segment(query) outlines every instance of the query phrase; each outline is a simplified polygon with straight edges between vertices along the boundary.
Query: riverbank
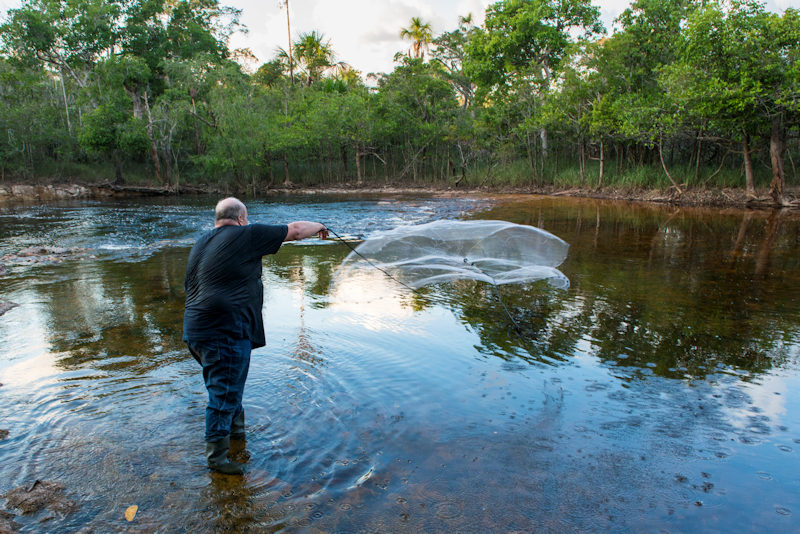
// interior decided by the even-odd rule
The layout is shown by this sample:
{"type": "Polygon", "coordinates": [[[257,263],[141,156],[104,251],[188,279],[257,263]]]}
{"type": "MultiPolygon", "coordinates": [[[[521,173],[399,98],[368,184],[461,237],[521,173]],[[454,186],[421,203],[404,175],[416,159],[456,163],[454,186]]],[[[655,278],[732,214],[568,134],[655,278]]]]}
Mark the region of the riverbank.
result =
{"type": "MultiPolygon", "coordinates": [[[[678,191],[673,188],[666,190],[659,190],[640,188],[560,188],[555,186],[501,187],[464,188],[430,185],[416,187],[387,185],[383,186],[361,186],[353,184],[334,187],[287,187],[269,188],[255,191],[255,196],[265,196],[279,194],[397,194],[426,192],[439,195],[500,194],[531,194],[659,203],[685,206],[759,208],[779,207],[800,209],[800,187],[788,187],[785,195],[786,205],[778,206],[768,194],[767,190],[759,191],[756,197],[749,196],[744,190],[735,188],[696,188],[678,191]]],[[[136,197],[211,194],[221,195],[234,194],[253,196],[253,190],[241,191],[211,187],[182,186],[178,188],[135,186],[121,186],[105,183],[101,184],[50,184],[46,185],[12,184],[0,184],[0,205],[7,204],[83,199],[128,198],[136,197]]]]}

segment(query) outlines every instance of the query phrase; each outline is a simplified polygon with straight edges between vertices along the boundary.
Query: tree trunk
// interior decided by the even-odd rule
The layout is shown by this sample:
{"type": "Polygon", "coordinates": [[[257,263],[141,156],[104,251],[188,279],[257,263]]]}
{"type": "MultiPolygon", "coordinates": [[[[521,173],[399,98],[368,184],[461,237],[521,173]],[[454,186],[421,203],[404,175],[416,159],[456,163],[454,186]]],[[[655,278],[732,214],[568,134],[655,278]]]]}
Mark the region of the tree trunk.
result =
{"type": "Polygon", "coordinates": [[[170,155],[171,149],[168,144],[168,146],[164,151],[164,176],[167,184],[171,184],[173,180],[172,181],[173,176],[171,160],[170,155]]]}
{"type": "Polygon", "coordinates": [[[191,98],[192,108],[192,112],[194,116],[193,127],[194,125],[195,149],[195,154],[200,156],[201,152],[200,134],[199,129],[196,109],[195,96],[196,91],[192,90],[191,98]]]}
{"type": "Polygon", "coordinates": [[[283,160],[285,176],[284,184],[282,184],[286,187],[290,187],[291,185],[289,170],[288,158],[286,154],[284,152],[283,156],[283,160]]]}
{"type": "Polygon", "coordinates": [[[604,141],[602,138],[600,142],[600,146],[599,163],[600,161],[599,169],[599,173],[598,184],[597,188],[599,189],[602,187],[604,176],[604,141]]]}
{"type": "Polygon", "coordinates": [[[532,145],[530,137],[530,133],[526,128],[526,150],[528,158],[530,168],[533,175],[535,176],[535,162],[534,164],[532,145]]]}
{"type": "Polygon", "coordinates": [[[144,114],[143,106],[142,101],[142,97],[139,93],[139,88],[136,87],[132,88],[125,86],[125,90],[128,95],[131,99],[132,103],[132,113],[135,118],[139,119],[143,118],[144,114]]]}
{"type": "MultiPolygon", "coordinates": [[[[461,144],[457,145],[459,151],[460,163],[460,168],[461,176],[456,182],[456,186],[461,182],[466,180],[466,169],[467,165],[466,161],[461,144]]],[[[455,174],[455,168],[454,170],[454,176],[455,174]]]]}
{"type": "Polygon", "coordinates": [[[785,148],[785,135],[782,115],[776,115],[772,120],[772,125],[770,141],[770,154],[772,169],[772,180],[770,186],[770,194],[776,204],[785,205],[784,195],[785,183],[784,162],[783,160],[785,148]]]}
{"type": "Polygon", "coordinates": [[[320,174],[322,178],[321,183],[325,184],[329,182],[329,176],[327,176],[327,172],[330,169],[326,165],[327,158],[325,156],[325,148],[324,144],[320,140],[318,156],[319,154],[319,160],[320,174]]]}
{"type": "Polygon", "coordinates": [[[153,123],[148,100],[147,92],[145,92],[144,97],[145,109],[147,117],[147,126],[146,130],[150,144],[151,157],[153,161],[156,175],[160,184],[163,185],[164,181],[162,174],[157,148],[153,132],[153,123]]]}
{"type": "Polygon", "coordinates": [[[356,144],[355,151],[355,160],[357,175],[357,186],[361,186],[363,182],[362,177],[361,160],[362,154],[360,148],[358,144],[356,144]]]}
{"type": "Polygon", "coordinates": [[[747,194],[752,197],[756,197],[756,192],[754,182],[754,174],[753,165],[749,143],[749,134],[744,134],[742,142],[742,145],[744,157],[744,161],[746,185],[747,194]]]}
{"type": "MultiPolygon", "coordinates": [[[[577,130],[579,145],[579,157],[580,185],[583,186],[585,182],[586,146],[585,145],[584,137],[581,132],[580,123],[582,114],[581,111],[581,106],[579,106],[577,112],[577,119],[578,123],[577,130]]],[[[555,176],[558,176],[557,166],[558,158],[556,155],[556,169],[555,176]]]]}
{"type": "Polygon", "coordinates": [[[541,147],[541,152],[543,160],[547,159],[548,155],[549,146],[548,139],[548,134],[546,129],[542,128],[540,131],[541,147]]]}
{"type": "Polygon", "coordinates": [[[697,156],[695,164],[695,183],[697,183],[699,179],[699,169],[702,151],[702,141],[698,136],[697,143],[697,156]]]}
{"type": "Polygon", "coordinates": [[[272,161],[269,153],[265,153],[265,165],[267,169],[269,178],[268,188],[273,186],[274,182],[274,175],[272,165],[272,161]]]}
{"type": "Polygon", "coordinates": [[[65,110],[66,123],[68,131],[71,135],[72,131],[69,109],[65,88],[64,79],[63,69],[60,76],[61,80],[61,85],[63,98],[64,102],[65,110]]]}
{"type": "Polygon", "coordinates": [[[342,160],[344,176],[345,181],[347,178],[348,172],[347,153],[346,148],[343,144],[340,148],[341,160],[342,160]]]}
{"type": "Polygon", "coordinates": [[[122,171],[122,164],[120,155],[119,150],[115,150],[113,154],[113,159],[115,170],[115,176],[114,185],[122,185],[124,182],[122,171]]]}
{"type": "Polygon", "coordinates": [[[668,171],[663,158],[663,147],[661,139],[658,145],[658,153],[661,164],[664,171],[669,180],[678,192],[680,194],[682,194],[682,190],[674,180],[668,171]]]}

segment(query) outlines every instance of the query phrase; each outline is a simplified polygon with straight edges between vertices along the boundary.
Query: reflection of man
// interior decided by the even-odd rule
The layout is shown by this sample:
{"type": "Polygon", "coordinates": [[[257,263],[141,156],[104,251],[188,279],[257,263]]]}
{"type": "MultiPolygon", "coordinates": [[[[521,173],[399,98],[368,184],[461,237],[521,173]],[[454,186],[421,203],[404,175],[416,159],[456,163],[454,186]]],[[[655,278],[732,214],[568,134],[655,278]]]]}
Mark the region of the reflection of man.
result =
{"type": "Polygon", "coordinates": [[[231,439],[245,440],[244,413],[241,401],[249,367],[251,350],[265,345],[264,329],[262,317],[263,293],[261,277],[263,256],[277,252],[282,242],[303,239],[316,234],[323,239],[329,235],[322,223],[304,221],[292,222],[287,225],[248,224],[246,205],[234,198],[225,198],[217,204],[215,212],[215,228],[198,239],[191,251],[187,263],[185,284],[186,294],[183,339],[194,357],[201,365],[208,398],[205,435],[208,464],[211,469],[228,474],[242,474],[244,466],[227,458],[231,439]]]}

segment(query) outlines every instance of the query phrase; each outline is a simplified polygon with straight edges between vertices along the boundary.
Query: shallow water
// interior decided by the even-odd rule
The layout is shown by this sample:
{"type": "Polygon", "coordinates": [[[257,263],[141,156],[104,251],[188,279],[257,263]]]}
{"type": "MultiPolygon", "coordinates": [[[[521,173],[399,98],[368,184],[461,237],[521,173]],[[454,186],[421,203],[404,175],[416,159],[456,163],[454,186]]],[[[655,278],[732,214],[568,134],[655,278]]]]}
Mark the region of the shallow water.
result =
{"type": "Polygon", "coordinates": [[[679,209],[596,201],[525,197],[472,198],[311,196],[248,202],[251,221],[323,220],[344,237],[363,237],[381,229],[445,218],[501,219],[540,226],[570,243],[568,259],[560,268],[572,283],[566,292],[541,284],[500,287],[501,296],[524,335],[517,334],[491,286],[471,281],[444,284],[415,295],[375,270],[338,280],[335,269],[350,251],[340,243],[311,240],[285,246],[264,264],[266,347],[254,351],[245,397],[248,441],[239,458],[250,457],[245,478],[213,474],[204,465],[202,434],[206,395],[198,367],[180,342],[185,261],[192,241],[209,226],[214,199],[71,203],[3,208],[0,212],[0,257],[34,245],[86,248],[63,262],[33,264],[7,260],[8,273],[0,278],[0,298],[20,304],[0,318],[0,428],[10,432],[0,443],[0,493],[40,480],[59,481],[77,508],[67,515],[49,510],[13,518],[22,532],[502,531],[749,532],[797,530],[800,516],[800,218],[792,213],[679,209]],[[140,507],[132,523],[122,516],[129,505],[140,507]]]}

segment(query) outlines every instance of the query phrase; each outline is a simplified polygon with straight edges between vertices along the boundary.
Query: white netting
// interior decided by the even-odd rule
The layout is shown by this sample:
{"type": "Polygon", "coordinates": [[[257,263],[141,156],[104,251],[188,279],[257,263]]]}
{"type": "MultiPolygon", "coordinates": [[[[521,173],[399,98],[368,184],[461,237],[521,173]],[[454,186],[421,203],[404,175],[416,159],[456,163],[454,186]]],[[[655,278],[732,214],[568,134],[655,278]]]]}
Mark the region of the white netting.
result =
{"type": "Polygon", "coordinates": [[[385,270],[400,281],[414,288],[433,283],[445,282],[457,279],[475,279],[497,284],[522,283],[546,279],[553,287],[568,288],[569,281],[564,274],[555,268],[565,260],[569,245],[559,238],[539,228],[502,221],[490,220],[460,221],[441,220],[421,225],[399,227],[389,231],[377,233],[360,244],[342,263],[342,274],[351,269],[369,268],[370,264],[361,257],[367,258],[373,265],[385,270]]]}

